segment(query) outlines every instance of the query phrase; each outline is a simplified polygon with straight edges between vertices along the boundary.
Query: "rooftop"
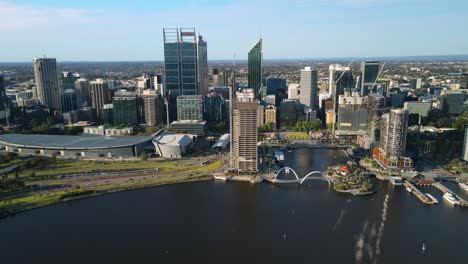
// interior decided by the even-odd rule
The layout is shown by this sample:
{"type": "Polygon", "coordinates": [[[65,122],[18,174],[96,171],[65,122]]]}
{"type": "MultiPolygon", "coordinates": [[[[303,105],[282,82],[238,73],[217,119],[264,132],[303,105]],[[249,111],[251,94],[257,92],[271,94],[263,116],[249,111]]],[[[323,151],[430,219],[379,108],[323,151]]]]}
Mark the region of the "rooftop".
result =
{"type": "Polygon", "coordinates": [[[105,148],[112,148],[130,146],[150,141],[152,137],[144,136],[113,136],[93,135],[85,134],[77,136],[61,135],[41,135],[19,134],[4,134],[0,136],[0,143],[22,147],[44,148],[57,149],[82,149],[105,148]]]}

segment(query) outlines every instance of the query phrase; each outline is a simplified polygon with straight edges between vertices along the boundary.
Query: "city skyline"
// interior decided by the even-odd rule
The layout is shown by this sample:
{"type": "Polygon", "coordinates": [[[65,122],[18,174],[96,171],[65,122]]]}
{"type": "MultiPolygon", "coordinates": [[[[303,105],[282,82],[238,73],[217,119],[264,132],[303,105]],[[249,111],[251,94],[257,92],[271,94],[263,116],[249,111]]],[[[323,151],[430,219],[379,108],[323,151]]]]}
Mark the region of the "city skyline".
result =
{"type": "Polygon", "coordinates": [[[417,0],[405,1],[405,5],[396,5],[391,1],[356,0],[306,1],[294,0],[286,7],[279,1],[196,1],[172,1],[168,3],[152,3],[142,0],[129,2],[122,1],[112,2],[112,8],[105,2],[81,1],[77,3],[64,3],[57,1],[0,1],[0,16],[9,22],[0,26],[8,40],[0,43],[0,62],[23,62],[44,54],[62,61],[163,61],[162,28],[167,27],[196,27],[210,44],[208,54],[209,60],[246,59],[248,51],[261,36],[264,41],[264,59],[285,59],[353,57],[376,57],[454,55],[468,54],[468,37],[459,34],[468,17],[468,3],[456,0],[449,5],[433,1],[429,2],[417,0]],[[433,32],[443,32],[443,37],[435,37],[427,32],[428,27],[433,32]],[[41,34],[37,34],[39,27],[41,34]]]}

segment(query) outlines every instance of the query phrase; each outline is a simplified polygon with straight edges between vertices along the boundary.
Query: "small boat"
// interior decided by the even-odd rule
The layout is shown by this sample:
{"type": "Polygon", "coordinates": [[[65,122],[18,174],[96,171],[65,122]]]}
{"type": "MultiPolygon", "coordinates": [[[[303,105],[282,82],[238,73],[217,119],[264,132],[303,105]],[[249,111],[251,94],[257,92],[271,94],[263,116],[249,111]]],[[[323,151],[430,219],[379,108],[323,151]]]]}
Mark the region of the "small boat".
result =
{"type": "Polygon", "coordinates": [[[460,183],[458,184],[463,190],[468,191],[468,184],[464,183],[460,183]]]}
{"type": "Polygon", "coordinates": [[[438,200],[432,195],[428,193],[424,194],[429,197],[433,202],[433,203],[438,204],[438,200]]]}
{"type": "Polygon", "coordinates": [[[444,199],[449,202],[453,205],[458,205],[460,204],[460,200],[459,202],[456,197],[451,193],[448,192],[443,195],[443,197],[444,199]]]}
{"type": "Polygon", "coordinates": [[[412,189],[408,187],[406,187],[406,189],[410,194],[412,191],[412,189]]]}
{"type": "Polygon", "coordinates": [[[422,248],[422,253],[425,253],[426,249],[425,243],[423,241],[422,248]]]}

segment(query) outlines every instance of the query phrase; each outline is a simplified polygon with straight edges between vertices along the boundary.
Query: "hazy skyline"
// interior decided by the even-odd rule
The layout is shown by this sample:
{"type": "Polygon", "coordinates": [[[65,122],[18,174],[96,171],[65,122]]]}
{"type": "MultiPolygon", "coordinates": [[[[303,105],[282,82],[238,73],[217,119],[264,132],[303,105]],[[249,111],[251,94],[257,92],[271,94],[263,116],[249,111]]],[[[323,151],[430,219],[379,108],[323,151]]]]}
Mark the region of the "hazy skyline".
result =
{"type": "Polygon", "coordinates": [[[268,59],[295,58],[360,57],[438,55],[455,55],[468,54],[468,36],[463,33],[468,22],[468,2],[463,0],[434,1],[416,0],[303,0],[278,1],[274,0],[211,0],[195,1],[185,0],[159,1],[138,0],[128,1],[97,1],[85,0],[68,2],[53,0],[40,0],[8,1],[0,0],[0,11],[2,39],[0,43],[0,62],[31,61],[32,57],[46,55],[61,61],[144,61],[163,60],[162,27],[195,27],[208,41],[208,60],[231,59],[235,53],[238,59],[246,59],[248,51],[256,42],[261,35],[264,40],[264,57],[268,59]]]}

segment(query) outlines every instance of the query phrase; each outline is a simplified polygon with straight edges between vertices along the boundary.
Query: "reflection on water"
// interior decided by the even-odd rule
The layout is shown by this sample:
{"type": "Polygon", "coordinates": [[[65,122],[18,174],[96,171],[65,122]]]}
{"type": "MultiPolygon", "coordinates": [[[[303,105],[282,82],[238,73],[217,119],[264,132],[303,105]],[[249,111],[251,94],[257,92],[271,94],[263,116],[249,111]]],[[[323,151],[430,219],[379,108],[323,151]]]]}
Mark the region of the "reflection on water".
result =
{"type": "MultiPolygon", "coordinates": [[[[330,190],[326,182],[311,180],[302,185],[293,184],[283,185],[218,182],[213,181],[173,185],[119,193],[65,203],[23,213],[0,222],[0,256],[3,263],[134,263],[139,262],[164,263],[214,261],[222,263],[236,261],[270,263],[466,263],[468,252],[466,248],[468,209],[455,208],[443,202],[435,206],[426,206],[402,188],[382,183],[378,183],[378,192],[372,196],[356,197],[336,193],[330,190]],[[427,250],[422,253],[423,242],[427,250]]],[[[346,162],[343,152],[336,150],[301,149],[286,153],[286,165],[294,168],[301,177],[313,170],[324,170],[327,166],[346,162]]],[[[441,201],[441,193],[431,188],[427,189],[441,201]]]]}

